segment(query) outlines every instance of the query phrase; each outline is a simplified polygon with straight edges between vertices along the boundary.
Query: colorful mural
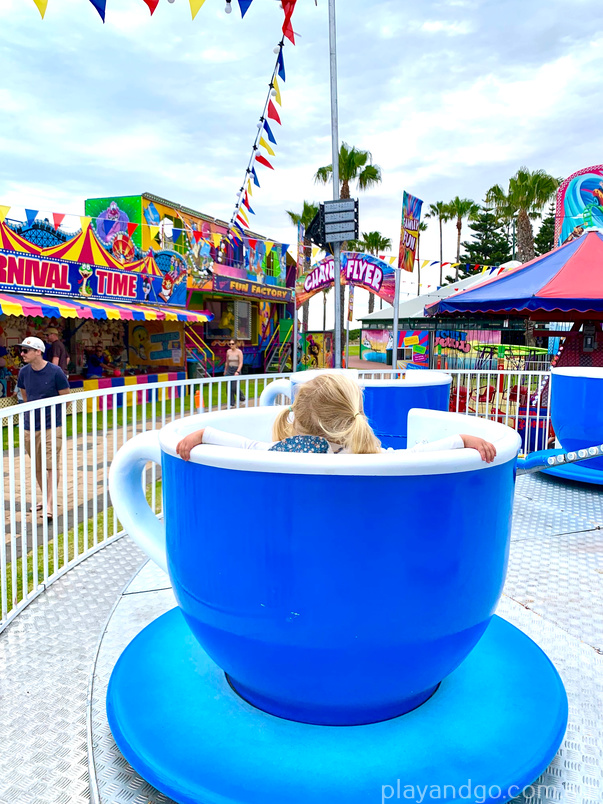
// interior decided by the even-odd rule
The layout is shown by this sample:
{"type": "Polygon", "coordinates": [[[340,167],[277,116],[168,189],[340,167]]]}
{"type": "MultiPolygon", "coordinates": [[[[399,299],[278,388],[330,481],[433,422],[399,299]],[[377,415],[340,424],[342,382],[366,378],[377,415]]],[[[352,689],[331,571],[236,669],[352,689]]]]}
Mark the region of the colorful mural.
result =
{"type": "Polygon", "coordinates": [[[498,360],[498,348],[501,342],[501,331],[483,330],[466,331],[450,330],[436,330],[434,340],[434,358],[443,358],[444,362],[435,367],[446,368],[462,367],[467,368],[491,368],[498,360]]]}
{"type": "MultiPolygon", "coordinates": [[[[404,368],[429,369],[429,335],[428,331],[408,330],[403,330],[398,333],[398,346],[399,350],[398,366],[404,368]]],[[[381,330],[362,330],[360,344],[360,356],[363,360],[386,363],[388,350],[392,350],[393,342],[393,334],[391,330],[383,329],[381,330]]]]}
{"type": "Polygon", "coordinates": [[[127,196],[123,197],[87,199],[85,203],[85,215],[92,218],[91,225],[101,243],[107,247],[112,247],[116,237],[125,234],[135,247],[142,248],[142,236],[140,224],[141,218],[142,200],[140,196],[127,196]],[[138,224],[130,235],[127,223],[134,223],[138,224]]]}
{"type": "Polygon", "coordinates": [[[143,325],[130,321],[128,328],[128,363],[133,366],[183,366],[185,358],[184,341],[184,325],[177,322],[148,322],[143,325]]]}
{"type": "Polygon", "coordinates": [[[555,241],[556,247],[581,236],[588,227],[603,227],[603,165],[597,165],[580,170],[573,174],[562,182],[558,189],[556,200],[555,241]]]}
{"type": "Polygon", "coordinates": [[[332,368],[334,365],[333,334],[330,332],[310,332],[298,334],[298,370],[307,370],[321,368],[332,368]]]}

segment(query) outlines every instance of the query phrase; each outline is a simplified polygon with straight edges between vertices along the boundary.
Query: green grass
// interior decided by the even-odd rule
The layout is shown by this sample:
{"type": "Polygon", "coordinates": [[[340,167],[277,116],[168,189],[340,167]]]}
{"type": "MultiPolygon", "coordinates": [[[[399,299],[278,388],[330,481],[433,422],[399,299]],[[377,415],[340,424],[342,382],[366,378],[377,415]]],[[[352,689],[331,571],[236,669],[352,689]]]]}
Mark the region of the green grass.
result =
{"type": "MultiPolygon", "coordinates": [[[[16,563],[16,583],[13,590],[12,571],[12,563],[7,564],[6,574],[7,580],[7,606],[9,611],[21,602],[24,596],[23,587],[23,560],[21,556],[16,563]]],[[[27,552],[27,589],[30,594],[34,589],[34,566],[37,566],[37,577],[39,583],[43,581],[45,565],[44,556],[44,546],[40,544],[37,548],[34,565],[34,550],[27,552]]],[[[57,566],[54,565],[54,540],[48,542],[48,562],[49,574],[59,570],[65,566],[65,534],[61,531],[56,537],[57,553],[57,566]]],[[[91,517],[84,523],[80,523],[77,529],[77,536],[78,556],[83,553],[93,545],[93,521],[91,517]]],[[[113,533],[113,520],[114,514],[113,507],[109,507],[105,512],[99,512],[96,518],[98,543],[102,543],[103,539],[105,516],[107,517],[107,532],[109,537],[120,531],[121,525],[118,519],[116,531],[113,533]]],[[[74,528],[67,531],[67,563],[75,557],[75,547],[74,528]]],[[[161,499],[161,481],[157,481],[155,487],[157,504],[161,499]]],[[[150,505],[152,497],[152,489],[149,484],[146,496],[150,505]]],[[[52,526],[49,521],[49,533],[52,526]]]]}
{"type": "Polygon", "coordinates": [[[359,356],[360,350],[360,344],[358,343],[350,343],[349,346],[349,355],[352,356],[359,356]]]}

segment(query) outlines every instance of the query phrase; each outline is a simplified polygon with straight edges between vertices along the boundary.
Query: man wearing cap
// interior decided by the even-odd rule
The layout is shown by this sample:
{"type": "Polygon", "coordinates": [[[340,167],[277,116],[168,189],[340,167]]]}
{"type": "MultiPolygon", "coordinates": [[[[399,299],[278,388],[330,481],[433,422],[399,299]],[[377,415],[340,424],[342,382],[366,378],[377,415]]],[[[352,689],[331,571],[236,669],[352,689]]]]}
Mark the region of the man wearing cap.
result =
{"type": "MultiPolygon", "coordinates": [[[[64,372],[59,366],[44,359],[45,344],[40,338],[28,337],[19,346],[22,359],[26,365],[22,367],[19,373],[17,385],[21,390],[24,403],[45,399],[69,393],[69,384],[64,372]]],[[[52,426],[51,406],[47,406],[45,413],[45,426],[41,431],[41,421],[40,410],[34,411],[34,425],[32,438],[29,412],[24,413],[24,442],[26,451],[30,457],[35,452],[36,476],[39,487],[43,491],[43,471],[42,448],[45,443],[47,479],[47,516],[51,519],[53,490],[52,483],[52,473],[53,459],[51,426],[52,426]]],[[[61,405],[55,407],[56,439],[56,475],[58,480],[59,468],[58,458],[62,445],[62,416],[61,405]]],[[[37,508],[42,509],[41,503],[37,508]]]]}
{"type": "Polygon", "coordinates": [[[49,355],[52,363],[59,366],[63,371],[65,375],[67,375],[68,357],[67,351],[65,346],[59,338],[59,333],[57,329],[53,327],[47,328],[47,332],[48,339],[51,346],[49,355]]]}

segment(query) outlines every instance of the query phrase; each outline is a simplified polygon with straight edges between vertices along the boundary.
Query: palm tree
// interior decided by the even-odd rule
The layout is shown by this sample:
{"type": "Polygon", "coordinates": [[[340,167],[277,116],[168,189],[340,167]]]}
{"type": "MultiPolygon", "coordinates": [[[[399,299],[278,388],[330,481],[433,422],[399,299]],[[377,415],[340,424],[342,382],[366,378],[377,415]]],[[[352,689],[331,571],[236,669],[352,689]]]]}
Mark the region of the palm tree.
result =
{"type": "MultiPolygon", "coordinates": [[[[305,232],[319,210],[318,204],[308,202],[304,200],[302,212],[298,213],[292,211],[286,210],[287,215],[292,223],[297,226],[301,223],[305,232]]],[[[310,268],[312,254],[312,244],[310,240],[304,237],[303,243],[304,245],[304,273],[310,268]]],[[[309,300],[302,305],[302,327],[304,332],[308,332],[309,318],[309,300]]]]}
{"type": "Polygon", "coordinates": [[[450,211],[448,206],[445,202],[439,201],[434,204],[430,204],[429,209],[425,216],[427,218],[436,218],[439,222],[440,250],[440,285],[443,285],[443,271],[442,267],[443,259],[443,242],[442,223],[451,220],[450,211]]]}
{"type": "MultiPolygon", "coordinates": [[[[359,190],[363,191],[375,186],[382,181],[381,170],[380,166],[372,164],[372,156],[370,152],[351,147],[347,143],[342,142],[339,153],[339,163],[340,199],[350,199],[350,183],[355,181],[359,190]]],[[[332,178],[332,164],[318,168],[314,178],[317,183],[327,184],[332,178]]],[[[344,347],[344,310],[345,288],[342,282],[340,289],[340,320],[341,346],[342,352],[344,347]]],[[[342,251],[346,245],[342,244],[342,251]]]]}
{"type": "MultiPolygon", "coordinates": [[[[417,236],[417,245],[416,256],[418,272],[418,276],[417,295],[421,295],[420,287],[421,285],[420,281],[421,275],[420,248],[420,240],[421,232],[426,231],[428,227],[427,224],[421,221],[419,224],[417,236]]],[[[440,272],[441,270],[441,261],[440,263],[440,272]]]]}
{"type": "Polygon", "coordinates": [[[493,186],[486,194],[486,202],[493,204],[496,212],[503,219],[509,220],[515,218],[517,223],[518,259],[522,262],[530,261],[535,257],[534,238],[531,220],[538,218],[545,205],[551,200],[559,185],[559,180],[542,170],[531,171],[525,167],[521,167],[510,180],[507,194],[500,185],[493,186]]]}
{"type": "Polygon", "coordinates": [[[447,205],[450,220],[456,218],[457,236],[457,255],[456,259],[457,265],[455,271],[455,281],[458,280],[458,263],[460,263],[461,238],[462,234],[462,223],[463,219],[474,220],[479,213],[480,208],[472,199],[462,199],[457,196],[447,205]]]}
{"type": "MultiPolygon", "coordinates": [[[[383,236],[377,231],[372,232],[363,232],[361,238],[358,244],[359,249],[373,256],[377,256],[382,252],[392,249],[391,239],[383,236]]],[[[369,295],[368,314],[373,313],[374,307],[375,295],[369,291],[369,295]]]]}

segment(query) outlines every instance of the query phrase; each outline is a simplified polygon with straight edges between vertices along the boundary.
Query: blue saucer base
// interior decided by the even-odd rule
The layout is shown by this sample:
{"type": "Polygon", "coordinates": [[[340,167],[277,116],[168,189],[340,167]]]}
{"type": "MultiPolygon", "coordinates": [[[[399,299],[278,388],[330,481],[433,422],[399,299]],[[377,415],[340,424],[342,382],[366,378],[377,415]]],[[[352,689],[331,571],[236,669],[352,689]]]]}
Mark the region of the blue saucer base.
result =
{"type": "Polygon", "coordinates": [[[224,675],[197,643],[177,608],[152,622],[129,644],[115,666],[107,693],[107,712],[112,733],[125,758],[151,785],[180,804],[333,804],[366,804],[390,801],[417,802],[461,800],[469,804],[500,804],[515,797],[547,768],[562,741],[567,723],[567,699],[561,679],[549,659],[528,637],[507,622],[495,616],[476,648],[425,704],[401,717],[370,725],[346,727],[315,726],[281,719],[253,707],[233,692],[224,675]]]}
{"type": "Polygon", "coordinates": [[[603,470],[599,469],[592,469],[588,467],[588,460],[583,463],[566,464],[558,467],[549,468],[541,470],[545,474],[567,480],[598,485],[603,485],[603,470]]]}

